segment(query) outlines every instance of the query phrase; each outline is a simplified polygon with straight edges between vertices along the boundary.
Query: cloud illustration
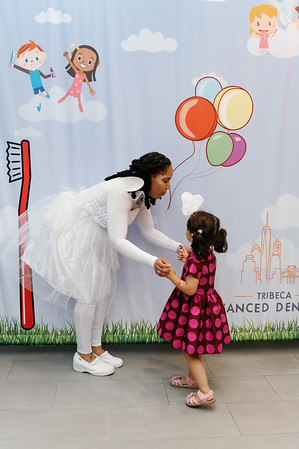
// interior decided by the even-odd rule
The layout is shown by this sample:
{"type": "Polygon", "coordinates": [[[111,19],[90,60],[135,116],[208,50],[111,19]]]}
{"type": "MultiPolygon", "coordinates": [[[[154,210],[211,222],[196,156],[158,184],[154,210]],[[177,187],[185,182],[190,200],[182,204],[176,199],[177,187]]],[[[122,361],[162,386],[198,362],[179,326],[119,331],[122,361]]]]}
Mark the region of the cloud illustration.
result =
{"type": "MultiPolygon", "coordinates": [[[[274,230],[285,230],[299,227],[299,198],[291,194],[286,194],[279,197],[274,207],[268,207],[263,210],[261,214],[262,221],[264,225],[267,223],[267,213],[268,215],[268,225],[272,230],[272,245],[277,237],[273,231],[274,230]]],[[[250,255],[254,245],[261,245],[261,235],[259,235],[254,243],[247,243],[241,246],[237,251],[238,252],[228,254],[226,259],[229,266],[235,270],[241,270],[243,266],[243,262],[246,255],[250,255]]],[[[299,251],[289,239],[279,239],[281,243],[281,258],[282,268],[285,268],[289,265],[299,265],[299,251]]]]}
{"type": "Polygon", "coordinates": [[[34,96],[28,104],[23,105],[19,107],[19,115],[25,120],[35,122],[50,120],[66,123],[75,123],[85,119],[89,121],[96,122],[104,120],[107,115],[107,109],[105,105],[99,101],[95,100],[86,101],[83,94],[81,96],[81,100],[84,113],[79,112],[77,99],[68,96],[64,102],[59,104],[56,102],[66,94],[65,90],[59,87],[53,87],[48,91],[51,98],[47,99],[39,95],[37,100],[34,96]],[[41,110],[37,111],[37,103],[41,102],[41,110]]]}
{"type": "Polygon", "coordinates": [[[236,253],[229,253],[226,258],[227,263],[232,269],[236,270],[241,271],[243,263],[244,260],[246,255],[251,253],[251,250],[253,246],[251,243],[246,243],[239,248],[236,253]]]}
{"type": "Polygon", "coordinates": [[[299,227],[299,198],[294,195],[290,194],[286,194],[281,196],[280,196],[276,203],[274,207],[268,207],[263,210],[261,216],[263,223],[266,223],[267,212],[268,214],[268,218],[269,226],[273,229],[277,229],[284,230],[289,229],[295,227],[295,228],[299,227]]]}
{"type": "Polygon", "coordinates": [[[14,131],[14,135],[17,137],[27,138],[34,137],[39,137],[42,135],[41,132],[35,129],[30,126],[27,126],[29,127],[19,129],[14,131]]]}
{"type": "Polygon", "coordinates": [[[287,239],[281,239],[282,253],[281,252],[282,260],[282,267],[285,268],[289,265],[296,265],[298,268],[299,262],[299,248],[295,248],[294,244],[291,241],[287,239]]]}
{"type": "Polygon", "coordinates": [[[58,10],[54,10],[54,8],[53,7],[49,7],[46,11],[41,12],[36,16],[34,18],[36,22],[41,23],[52,23],[54,24],[67,23],[71,22],[72,19],[70,15],[66,13],[62,13],[62,11],[58,10]]]}
{"type": "MultiPolygon", "coordinates": [[[[275,57],[280,58],[289,58],[299,56],[299,31],[296,27],[296,23],[294,22],[288,25],[286,29],[279,28],[273,38],[268,40],[269,46],[269,54],[275,57]]],[[[250,53],[257,56],[262,56],[259,46],[260,39],[257,37],[251,36],[247,43],[247,48],[250,53]]]]}
{"type": "Polygon", "coordinates": [[[192,214],[193,212],[198,211],[204,200],[202,196],[198,194],[193,195],[189,192],[185,192],[181,195],[182,205],[182,211],[184,215],[188,216],[192,214]]]}
{"type": "Polygon", "coordinates": [[[176,51],[178,44],[176,40],[172,38],[165,38],[161,32],[152,33],[152,31],[148,29],[142,29],[139,33],[139,35],[134,34],[128,37],[128,39],[121,42],[121,46],[123,50],[130,52],[139,51],[144,51],[154,53],[163,51],[172,52],[176,51]]]}

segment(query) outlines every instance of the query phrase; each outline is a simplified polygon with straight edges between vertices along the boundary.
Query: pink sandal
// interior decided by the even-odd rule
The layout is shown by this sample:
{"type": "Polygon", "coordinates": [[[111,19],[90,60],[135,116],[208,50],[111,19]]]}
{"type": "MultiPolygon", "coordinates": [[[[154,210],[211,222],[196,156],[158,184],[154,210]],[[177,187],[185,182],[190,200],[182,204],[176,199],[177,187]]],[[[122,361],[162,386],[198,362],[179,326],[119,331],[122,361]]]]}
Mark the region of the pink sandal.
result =
{"type": "Polygon", "coordinates": [[[174,387],[182,388],[197,389],[198,387],[196,380],[193,379],[187,375],[186,378],[186,382],[188,383],[182,383],[182,377],[176,376],[172,377],[172,378],[170,381],[170,385],[174,387]]]}
{"type": "Polygon", "coordinates": [[[216,400],[213,396],[213,390],[212,390],[206,394],[202,393],[199,389],[196,393],[191,393],[187,396],[186,403],[187,406],[192,407],[207,406],[212,404],[216,402],[216,400]]]}

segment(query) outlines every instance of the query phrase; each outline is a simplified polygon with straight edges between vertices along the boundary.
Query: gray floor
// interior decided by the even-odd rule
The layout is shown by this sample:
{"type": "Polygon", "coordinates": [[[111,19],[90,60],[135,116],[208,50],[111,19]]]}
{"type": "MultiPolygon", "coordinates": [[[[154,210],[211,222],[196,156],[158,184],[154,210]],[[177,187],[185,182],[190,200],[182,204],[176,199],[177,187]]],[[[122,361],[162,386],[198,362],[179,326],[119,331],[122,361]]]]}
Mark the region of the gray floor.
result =
{"type": "Polygon", "coordinates": [[[125,359],[125,365],[110,377],[101,378],[73,372],[70,366],[75,347],[0,347],[0,449],[17,449],[183,449],[207,447],[211,449],[282,449],[297,449],[299,445],[299,342],[282,342],[278,343],[233,344],[227,347],[222,355],[205,356],[208,376],[218,402],[212,407],[191,409],[185,406],[184,399],[189,390],[169,387],[170,376],[184,374],[186,366],[182,352],[171,349],[168,345],[129,345],[106,348],[125,359]]]}

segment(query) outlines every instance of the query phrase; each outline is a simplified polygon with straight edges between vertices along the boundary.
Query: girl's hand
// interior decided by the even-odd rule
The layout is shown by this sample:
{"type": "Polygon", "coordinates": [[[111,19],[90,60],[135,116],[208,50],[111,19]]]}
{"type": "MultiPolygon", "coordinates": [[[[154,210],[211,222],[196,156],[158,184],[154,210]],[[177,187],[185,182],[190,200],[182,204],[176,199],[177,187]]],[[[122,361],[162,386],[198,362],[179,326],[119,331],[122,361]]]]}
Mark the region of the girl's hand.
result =
{"type": "Polygon", "coordinates": [[[154,267],[156,274],[161,277],[165,277],[171,269],[171,265],[166,259],[162,258],[158,258],[155,262],[154,267]]]}
{"type": "Polygon", "coordinates": [[[68,51],[65,51],[63,54],[63,56],[67,57],[68,55],[68,51]]]}
{"type": "Polygon", "coordinates": [[[166,276],[167,278],[171,280],[172,278],[173,280],[173,276],[176,276],[176,274],[175,270],[171,268],[167,275],[166,276]]]}
{"type": "Polygon", "coordinates": [[[92,89],[90,89],[89,93],[92,97],[93,96],[95,95],[95,91],[92,89]]]}
{"type": "Polygon", "coordinates": [[[178,259],[183,262],[185,262],[189,255],[189,254],[186,247],[181,247],[178,251],[178,259]]]}

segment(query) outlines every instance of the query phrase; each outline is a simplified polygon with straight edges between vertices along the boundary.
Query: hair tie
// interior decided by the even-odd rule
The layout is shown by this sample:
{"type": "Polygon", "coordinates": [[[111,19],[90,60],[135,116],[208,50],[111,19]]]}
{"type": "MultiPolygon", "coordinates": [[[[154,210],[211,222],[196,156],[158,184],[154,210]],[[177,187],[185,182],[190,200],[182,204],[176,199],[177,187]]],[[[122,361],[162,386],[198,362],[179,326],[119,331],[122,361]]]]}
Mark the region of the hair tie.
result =
{"type": "Polygon", "coordinates": [[[198,229],[197,232],[201,234],[203,233],[203,230],[202,229],[198,229]]]}

